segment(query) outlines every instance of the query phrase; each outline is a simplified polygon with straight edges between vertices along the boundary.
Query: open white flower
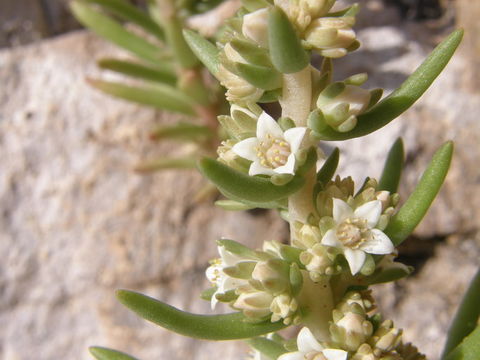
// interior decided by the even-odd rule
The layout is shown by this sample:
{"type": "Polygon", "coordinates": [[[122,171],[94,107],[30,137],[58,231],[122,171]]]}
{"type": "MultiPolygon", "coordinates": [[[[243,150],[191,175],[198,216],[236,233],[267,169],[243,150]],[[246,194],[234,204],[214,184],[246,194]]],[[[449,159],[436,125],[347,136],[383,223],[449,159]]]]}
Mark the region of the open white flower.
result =
{"type": "Polygon", "coordinates": [[[261,174],[269,175],[282,174],[295,174],[296,166],[296,155],[299,150],[307,129],[304,127],[296,127],[283,131],[278,123],[270,116],[264,112],[259,117],[257,124],[256,137],[248,138],[239,142],[233,146],[232,151],[238,155],[253,162],[250,167],[249,172],[250,176],[261,174]]]}
{"type": "Polygon", "coordinates": [[[211,298],[211,307],[213,310],[218,302],[216,295],[219,294],[223,294],[228,291],[235,289],[240,286],[247,284],[247,280],[233,278],[224,273],[223,269],[227,267],[233,266],[246,259],[243,258],[226,250],[224,246],[218,246],[220,257],[212,261],[210,266],[206,269],[206,277],[211,283],[217,287],[215,292],[211,298]]]}
{"type": "Polygon", "coordinates": [[[348,355],[346,351],[338,349],[325,349],[316,339],[312,333],[308,328],[304,327],[299,333],[297,337],[297,341],[298,351],[284,354],[279,357],[278,360],[304,360],[308,359],[323,360],[346,360],[348,355]]]}
{"type": "Polygon", "coordinates": [[[382,211],[382,205],[380,200],[376,200],[368,202],[353,210],[344,200],[333,198],[333,218],[335,223],[335,227],[327,231],[321,241],[323,245],[331,246],[341,248],[350,267],[351,273],[354,275],[360,271],[366,259],[366,253],[375,254],[391,254],[394,250],[394,246],[389,238],[380,230],[375,228],[380,218],[382,211]]]}

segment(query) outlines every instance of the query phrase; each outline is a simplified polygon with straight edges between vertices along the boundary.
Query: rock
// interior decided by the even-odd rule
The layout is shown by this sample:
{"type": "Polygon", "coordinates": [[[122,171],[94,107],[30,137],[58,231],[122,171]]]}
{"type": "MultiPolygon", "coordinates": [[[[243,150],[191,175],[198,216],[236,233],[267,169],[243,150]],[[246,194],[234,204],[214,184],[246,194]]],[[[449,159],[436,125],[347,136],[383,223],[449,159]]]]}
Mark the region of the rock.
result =
{"type": "Polygon", "coordinates": [[[196,341],[169,333],[136,317],[114,299],[114,290],[120,288],[132,289],[152,295],[183,309],[211,313],[210,304],[199,299],[200,291],[209,287],[203,273],[210,259],[216,256],[215,240],[225,235],[256,247],[264,239],[282,239],[285,235],[286,223],[271,214],[231,213],[215,208],[211,202],[197,204],[191,199],[206,182],[194,171],[165,172],[149,176],[138,175],[131,170],[140,159],[172,152],[171,144],[158,145],[148,141],[148,132],[155,124],[175,120],[172,116],[110,98],[87,87],[84,75],[95,73],[93,59],[110,48],[94,36],[80,32],[37,45],[0,52],[0,81],[3,85],[0,95],[0,149],[4,160],[0,177],[0,255],[3,261],[0,267],[1,346],[0,354],[3,359],[88,359],[87,347],[95,344],[121,349],[142,358],[208,359],[215,346],[216,355],[231,359],[244,357],[246,349],[235,343],[213,343],[196,341]]]}

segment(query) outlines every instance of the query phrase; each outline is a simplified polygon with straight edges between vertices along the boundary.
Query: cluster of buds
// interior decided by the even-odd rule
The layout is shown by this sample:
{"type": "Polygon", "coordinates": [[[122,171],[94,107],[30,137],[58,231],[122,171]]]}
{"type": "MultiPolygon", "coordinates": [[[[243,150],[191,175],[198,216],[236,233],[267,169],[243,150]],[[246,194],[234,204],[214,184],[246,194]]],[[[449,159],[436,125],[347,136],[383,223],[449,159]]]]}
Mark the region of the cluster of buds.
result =
{"type": "Polygon", "coordinates": [[[274,322],[281,320],[286,324],[294,323],[297,319],[298,303],[296,298],[302,288],[302,276],[297,264],[291,264],[280,257],[278,252],[279,246],[273,243],[265,242],[264,251],[254,251],[234,241],[225,239],[219,241],[218,249],[221,257],[212,261],[210,267],[206,270],[207,277],[214,286],[215,290],[211,297],[212,309],[219,301],[229,303],[233,308],[242,311],[245,316],[253,321],[260,321],[267,318],[274,322]]]}

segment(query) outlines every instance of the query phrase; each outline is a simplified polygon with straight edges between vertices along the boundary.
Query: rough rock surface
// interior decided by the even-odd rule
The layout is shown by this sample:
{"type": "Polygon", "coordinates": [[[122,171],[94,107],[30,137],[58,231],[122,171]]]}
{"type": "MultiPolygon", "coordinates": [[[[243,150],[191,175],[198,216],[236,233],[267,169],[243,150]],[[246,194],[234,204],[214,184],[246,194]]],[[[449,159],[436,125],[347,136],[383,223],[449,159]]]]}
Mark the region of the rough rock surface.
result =
{"type": "MultiPolygon", "coordinates": [[[[274,214],[230,213],[219,210],[207,203],[197,204],[191,199],[204,183],[199,175],[189,172],[166,172],[150,176],[140,176],[130,171],[138,160],[171,151],[171,146],[152,144],[146,140],[148,131],[155,123],[171,121],[170,117],[154,111],[108,98],[88,87],[83,76],[94,73],[93,57],[113,51],[105,43],[86,33],[75,33],[37,45],[0,52],[0,153],[2,157],[0,179],[0,322],[0,357],[6,360],[87,359],[87,345],[98,344],[118,348],[144,359],[209,359],[213,358],[240,359],[246,356],[242,344],[198,342],[168,333],[137,318],[117,303],[113,294],[114,289],[127,288],[146,293],[190,311],[209,312],[209,304],[198,299],[198,292],[207,286],[203,273],[208,260],[215,256],[215,239],[221,235],[254,245],[265,239],[283,240],[286,225],[274,214]]],[[[388,316],[406,328],[405,338],[413,341],[433,359],[437,359],[449,321],[470,278],[478,264],[479,244],[478,235],[480,170],[478,166],[480,126],[476,117],[480,96],[473,85],[464,86],[464,76],[471,57],[462,49],[446,70],[416,106],[388,127],[366,138],[343,143],[342,174],[353,173],[359,181],[366,175],[378,177],[388,145],[399,135],[404,136],[409,155],[401,193],[406,197],[436,148],[446,139],[456,140],[456,156],[445,186],[427,218],[416,234],[416,243],[403,249],[405,258],[411,253],[418,265],[418,247],[430,256],[410,280],[379,288],[380,304],[388,316]],[[448,239],[440,244],[435,239],[440,237],[448,239]]],[[[338,64],[339,78],[361,71],[378,72],[366,85],[393,89],[423,60],[440,34],[423,26],[403,23],[392,9],[382,7],[380,1],[365,1],[365,12],[359,23],[359,35],[366,49],[348,58],[350,65],[343,61],[338,64]]]]}

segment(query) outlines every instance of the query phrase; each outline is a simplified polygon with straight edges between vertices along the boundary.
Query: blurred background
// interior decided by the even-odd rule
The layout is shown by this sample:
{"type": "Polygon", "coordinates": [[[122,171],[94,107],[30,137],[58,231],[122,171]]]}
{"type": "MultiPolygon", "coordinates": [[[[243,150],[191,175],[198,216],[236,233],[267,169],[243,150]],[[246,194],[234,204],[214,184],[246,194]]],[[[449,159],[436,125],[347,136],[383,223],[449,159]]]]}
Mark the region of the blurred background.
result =
{"type": "MultiPolygon", "coordinates": [[[[85,30],[70,15],[67,0],[0,0],[0,308],[0,358],[6,360],[89,359],[88,345],[101,345],[116,348],[145,359],[245,359],[248,351],[242,343],[210,343],[183,338],[140,320],[115,302],[114,289],[125,288],[146,293],[186,310],[209,313],[209,305],[197,296],[208,285],[203,275],[209,259],[216,257],[215,240],[222,235],[256,247],[264,240],[287,241],[287,226],[274,212],[253,212],[231,213],[215,208],[211,202],[194,202],[193,197],[205,182],[192,171],[171,171],[139,176],[131,170],[141,158],[174,152],[174,145],[150,143],[148,133],[154,124],[173,122],[173,115],[107,97],[86,85],[85,77],[99,75],[94,61],[101,56],[124,53],[85,30]]],[[[480,2],[468,0],[358,0],[362,7],[356,29],[363,48],[336,63],[338,79],[360,72],[371,74],[367,87],[386,87],[387,93],[397,87],[451,30],[464,26],[467,35],[454,58],[429,91],[413,108],[387,127],[367,137],[336,144],[324,144],[327,152],[338,144],[343,152],[339,172],[362,182],[365,176],[379,176],[389,145],[399,136],[405,138],[407,161],[400,193],[405,200],[437,147],[450,138],[457,144],[452,168],[441,193],[424,222],[400,249],[400,260],[417,268],[409,279],[376,288],[380,309],[405,330],[404,339],[413,342],[433,360],[438,360],[451,317],[479,263],[480,247],[480,123],[477,116],[480,109],[480,2]]]]}

